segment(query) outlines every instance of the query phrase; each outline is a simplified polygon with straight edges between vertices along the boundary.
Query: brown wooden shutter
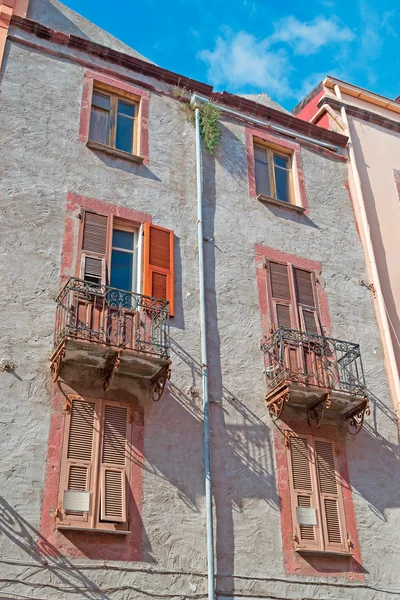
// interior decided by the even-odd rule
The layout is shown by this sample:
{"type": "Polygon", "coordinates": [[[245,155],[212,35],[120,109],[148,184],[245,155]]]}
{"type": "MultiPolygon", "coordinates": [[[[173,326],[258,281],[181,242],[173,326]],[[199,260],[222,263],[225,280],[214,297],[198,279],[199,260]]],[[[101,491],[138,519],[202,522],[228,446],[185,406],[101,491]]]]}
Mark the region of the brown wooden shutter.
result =
{"type": "Polygon", "coordinates": [[[294,279],[300,323],[302,330],[308,333],[313,334],[320,335],[321,332],[316,305],[316,291],[313,273],[300,269],[294,268],[294,279]]]}
{"type": "Polygon", "coordinates": [[[346,530],[344,516],[344,511],[341,490],[340,478],[337,472],[337,462],[333,443],[327,440],[315,439],[314,442],[315,446],[316,468],[320,499],[323,530],[325,546],[325,550],[337,551],[340,552],[347,551],[346,542],[346,530]]]}
{"type": "Polygon", "coordinates": [[[96,470],[98,446],[98,426],[96,408],[96,401],[87,401],[77,396],[72,398],[70,411],[66,417],[60,483],[60,502],[62,510],[64,524],[76,524],[82,526],[93,526],[94,496],[96,484],[96,470]],[[64,498],[64,492],[73,490],[79,492],[90,492],[90,512],[68,512],[63,508],[64,498]]]}
{"type": "Polygon", "coordinates": [[[106,263],[109,233],[109,219],[106,215],[85,211],[83,217],[80,256],[80,277],[85,280],[91,282],[106,285],[106,263]]]}
{"type": "Polygon", "coordinates": [[[293,307],[288,265],[279,263],[269,262],[268,266],[269,274],[270,289],[272,300],[272,321],[275,326],[294,330],[295,326],[293,316],[293,307]]]}
{"type": "Polygon", "coordinates": [[[103,402],[103,437],[101,455],[101,520],[108,522],[127,523],[127,481],[129,481],[129,457],[128,448],[130,437],[131,426],[129,422],[129,406],[110,402],[103,402]]]}
{"type": "Polygon", "coordinates": [[[291,496],[292,516],[295,532],[297,539],[297,547],[304,549],[322,549],[322,541],[317,493],[312,461],[312,452],[309,446],[307,437],[299,437],[291,436],[290,441],[288,455],[290,490],[291,496]],[[298,515],[297,508],[311,508],[315,509],[318,523],[317,526],[302,524],[298,523],[298,515]]]}
{"type": "Polygon", "coordinates": [[[174,232],[148,223],[144,223],[144,294],[151,297],[169,301],[170,316],[174,316],[174,232]]]}

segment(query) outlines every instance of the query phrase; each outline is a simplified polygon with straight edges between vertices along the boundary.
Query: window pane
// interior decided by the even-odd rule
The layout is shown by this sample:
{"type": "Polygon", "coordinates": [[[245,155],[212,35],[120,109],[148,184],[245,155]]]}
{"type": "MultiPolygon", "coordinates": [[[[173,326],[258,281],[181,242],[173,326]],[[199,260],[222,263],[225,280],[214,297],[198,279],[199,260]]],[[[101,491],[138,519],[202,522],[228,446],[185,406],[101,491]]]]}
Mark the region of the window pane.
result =
{"type": "Polygon", "coordinates": [[[118,248],[129,250],[133,250],[134,236],[133,232],[126,231],[115,229],[114,228],[113,233],[112,246],[118,248]]]}
{"type": "Polygon", "coordinates": [[[256,190],[257,194],[263,194],[269,196],[271,195],[269,177],[268,164],[263,163],[256,160],[255,163],[256,190]]]}
{"type": "Polygon", "coordinates": [[[131,291],[132,289],[133,254],[113,249],[111,259],[111,265],[110,286],[123,290],[131,291]]]}
{"type": "Polygon", "coordinates": [[[267,162],[268,162],[267,152],[257,147],[255,147],[254,150],[254,155],[256,160],[262,161],[266,163],[267,162]]]}
{"type": "Polygon", "coordinates": [[[107,95],[101,94],[95,91],[93,92],[92,101],[92,105],[101,109],[109,111],[110,109],[110,97],[107,95]]]}
{"type": "Polygon", "coordinates": [[[289,172],[283,169],[275,167],[275,174],[276,194],[276,198],[283,201],[290,202],[289,187],[289,172]]]}
{"type": "Polygon", "coordinates": [[[289,158],[274,154],[274,162],[275,166],[280,167],[287,169],[289,169],[289,158]]]}
{"type": "Polygon", "coordinates": [[[135,113],[135,106],[122,101],[118,101],[118,112],[119,114],[123,114],[132,117],[134,117],[135,113]]]}
{"type": "Polygon", "coordinates": [[[127,152],[132,153],[133,151],[133,134],[134,120],[130,118],[123,115],[118,114],[117,119],[116,144],[116,148],[127,152]]]}
{"type": "Polygon", "coordinates": [[[102,144],[109,145],[109,137],[110,117],[108,112],[92,107],[91,113],[89,135],[89,140],[97,142],[102,144]]]}

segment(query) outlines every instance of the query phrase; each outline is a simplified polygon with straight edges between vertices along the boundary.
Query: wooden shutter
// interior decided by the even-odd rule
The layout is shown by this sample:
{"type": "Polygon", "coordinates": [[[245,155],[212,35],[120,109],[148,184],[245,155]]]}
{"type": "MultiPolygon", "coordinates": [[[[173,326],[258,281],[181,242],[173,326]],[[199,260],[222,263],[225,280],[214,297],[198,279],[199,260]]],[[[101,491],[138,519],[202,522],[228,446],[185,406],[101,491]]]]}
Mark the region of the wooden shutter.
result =
{"type": "Polygon", "coordinates": [[[127,480],[129,480],[129,471],[128,446],[130,438],[129,407],[118,403],[104,402],[103,409],[103,434],[101,454],[100,476],[101,482],[101,520],[106,522],[127,523],[127,480]]]}
{"type": "Polygon", "coordinates": [[[80,277],[85,280],[91,282],[106,285],[106,262],[108,246],[108,239],[110,234],[109,229],[110,226],[108,217],[97,213],[85,211],[83,215],[80,255],[80,277]]]}
{"type": "Polygon", "coordinates": [[[174,232],[148,223],[144,223],[144,294],[152,297],[169,301],[170,316],[174,316],[174,232]]]}
{"type": "Polygon", "coordinates": [[[62,510],[64,524],[69,523],[87,527],[92,525],[94,510],[94,499],[96,480],[96,470],[98,446],[98,427],[96,409],[96,401],[87,401],[78,396],[71,399],[70,413],[66,416],[61,470],[60,491],[60,502],[62,510]],[[68,490],[90,492],[90,512],[68,512],[63,509],[64,492],[68,490]]]}
{"type": "Polygon", "coordinates": [[[289,273],[288,265],[279,263],[269,262],[268,266],[269,272],[270,291],[272,299],[272,321],[276,327],[283,327],[289,329],[294,329],[295,325],[293,317],[293,307],[289,273]]]}
{"type": "Polygon", "coordinates": [[[308,333],[313,334],[320,335],[321,332],[316,305],[316,293],[314,277],[311,272],[300,269],[294,268],[294,279],[300,323],[302,330],[308,333]]]}
{"type": "Polygon", "coordinates": [[[299,437],[291,436],[288,452],[288,458],[292,516],[295,533],[297,540],[297,547],[304,549],[322,549],[322,542],[318,501],[315,477],[313,469],[313,464],[312,451],[309,446],[307,437],[299,437]],[[317,526],[301,524],[298,521],[298,507],[315,509],[317,520],[317,526]]]}
{"type": "Polygon", "coordinates": [[[325,550],[342,552],[348,550],[346,544],[346,530],[344,518],[344,511],[341,492],[340,478],[337,472],[337,462],[333,443],[327,440],[315,439],[315,457],[317,477],[320,499],[324,542],[325,550]]]}

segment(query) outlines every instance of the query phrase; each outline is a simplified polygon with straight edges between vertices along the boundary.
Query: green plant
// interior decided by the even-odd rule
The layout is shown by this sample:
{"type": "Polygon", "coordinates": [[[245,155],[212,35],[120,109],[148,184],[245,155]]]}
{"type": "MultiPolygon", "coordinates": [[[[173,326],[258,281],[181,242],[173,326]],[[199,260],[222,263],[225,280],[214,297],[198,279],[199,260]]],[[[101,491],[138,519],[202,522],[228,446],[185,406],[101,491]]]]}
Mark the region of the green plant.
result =
{"type": "Polygon", "coordinates": [[[219,122],[221,115],[221,111],[217,105],[210,103],[205,103],[200,106],[196,106],[182,100],[189,97],[186,89],[175,86],[173,90],[173,95],[183,101],[180,106],[181,109],[184,114],[187,121],[194,125],[195,123],[195,109],[199,107],[200,115],[200,133],[205,145],[210,153],[213,155],[219,143],[221,136],[221,130],[219,122]]]}

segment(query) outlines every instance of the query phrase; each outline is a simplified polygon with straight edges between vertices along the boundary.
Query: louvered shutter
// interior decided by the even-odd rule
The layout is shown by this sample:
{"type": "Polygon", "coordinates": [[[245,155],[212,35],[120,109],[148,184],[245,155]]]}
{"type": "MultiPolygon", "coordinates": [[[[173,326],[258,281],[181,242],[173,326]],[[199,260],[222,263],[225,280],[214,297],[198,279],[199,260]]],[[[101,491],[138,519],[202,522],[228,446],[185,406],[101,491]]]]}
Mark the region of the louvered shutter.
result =
{"type": "Polygon", "coordinates": [[[83,217],[83,228],[81,241],[80,277],[85,280],[94,283],[106,285],[106,266],[107,244],[109,233],[109,217],[96,213],[85,211],[83,217]]]}
{"type": "Polygon", "coordinates": [[[307,437],[299,437],[291,436],[288,451],[289,478],[292,510],[292,516],[298,548],[307,550],[316,549],[322,549],[321,527],[315,478],[313,470],[312,456],[312,452],[309,446],[307,437]],[[307,509],[314,509],[317,520],[317,525],[303,524],[299,523],[302,508],[307,509]]]}
{"type": "Polygon", "coordinates": [[[170,316],[174,316],[174,232],[148,223],[144,223],[144,294],[151,297],[169,301],[170,316]]]}
{"type": "Polygon", "coordinates": [[[129,480],[129,457],[128,448],[130,437],[131,425],[129,421],[129,407],[118,403],[104,402],[103,407],[103,417],[101,459],[100,469],[101,473],[101,520],[106,522],[127,523],[127,480],[129,480]]]}
{"type": "Polygon", "coordinates": [[[273,309],[273,320],[276,327],[282,327],[288,329],[295,329],[292,311],[292,298],[288,266],[289,265],[271,262],[268,264],[269,270],[270,291],[271,293],[273,309]]]}
{"type": "Polygon", "coordinates": [[[310,334],[320,335],[321,331],[316,306],[316,292],[313,274],[311,272],[300,269],[294,268],[294,278],[300,322],[302,330],[310,334]]]}
{"type": "Polygon", "coordinates": [[[325,550],[342,552],[347,551],[346,542],[346,533],[343,504],[341,492],[340,478],[337,471],[337,462],[333,443],[326,440],[314,439],[316,469],[320,500],[323,530],[325,550]]]}
{"type": "Polygon", "coordinates": [[[96,401],[88,401],[75,396],[71,401],[70,413],[66,416],[60,486],[60,502],[62,509],[64,524],[75,524],[86,527],[92,524],[93,519],[94,499],[98,445],[98,424],[96,408],[96,401]],[[90,492],[90,511],[86,512],[77,510],[69,511],[64,508],[65,491],[90,492]]]}

